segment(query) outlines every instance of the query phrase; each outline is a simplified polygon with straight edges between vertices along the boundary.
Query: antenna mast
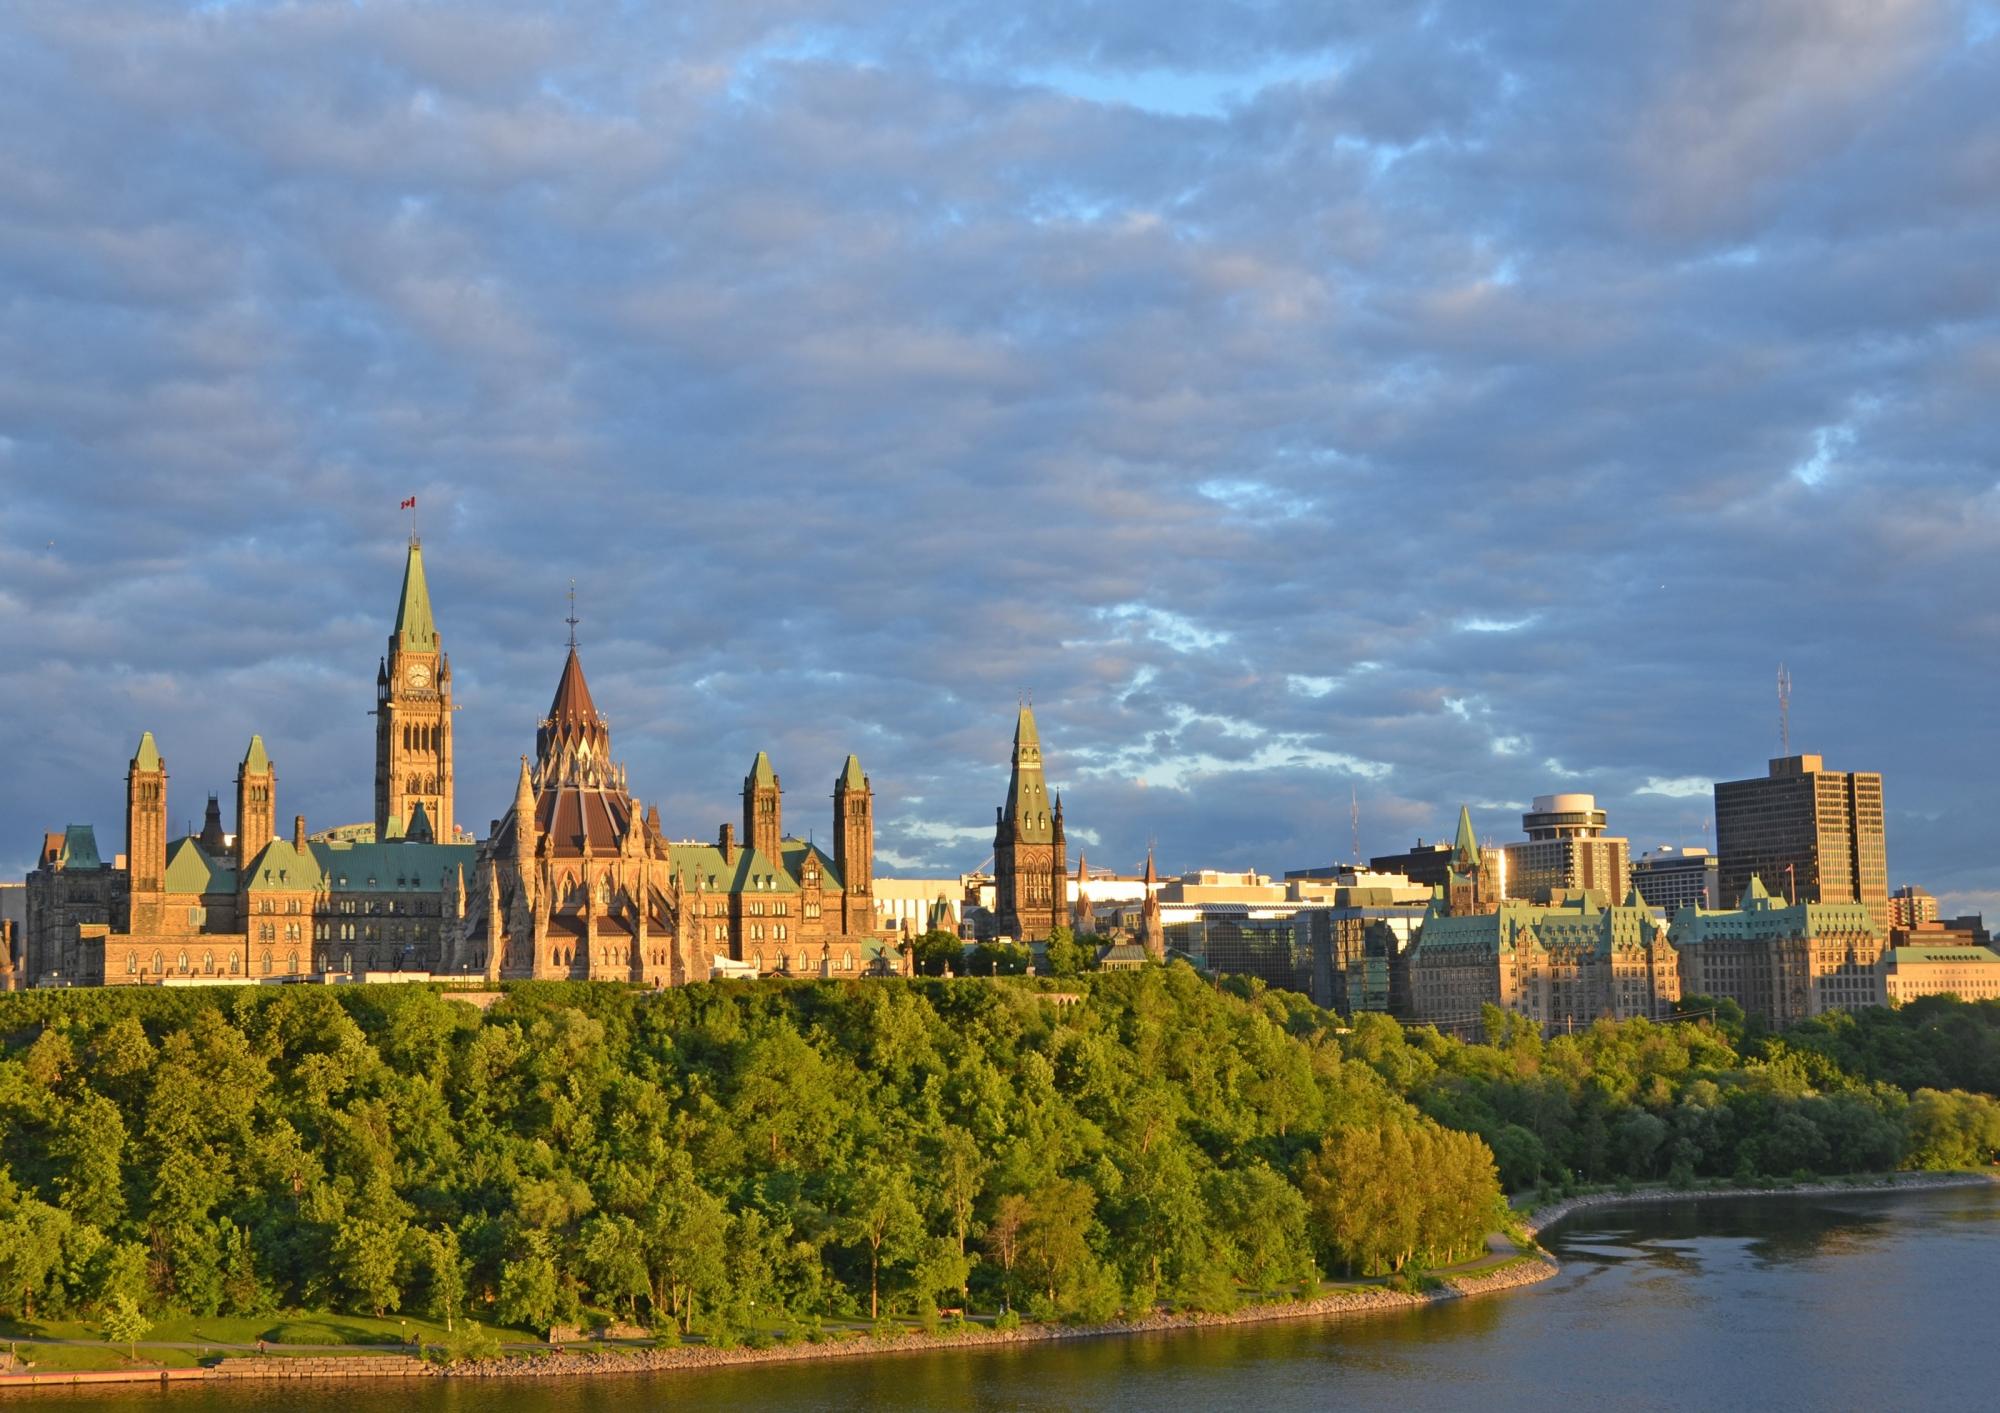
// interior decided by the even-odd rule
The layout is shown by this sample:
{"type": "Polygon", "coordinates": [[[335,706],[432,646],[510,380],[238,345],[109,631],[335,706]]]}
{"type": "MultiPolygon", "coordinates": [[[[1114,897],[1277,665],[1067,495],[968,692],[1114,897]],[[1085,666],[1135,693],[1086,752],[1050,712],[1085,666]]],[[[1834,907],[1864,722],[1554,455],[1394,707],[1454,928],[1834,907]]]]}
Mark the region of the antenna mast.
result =
{"type": "Polygon", "coordinates": [[[1781,662],[1777,674],[1777,691],[1781,745],[1781,758],[1788,758],[1791,754],[1789,740],[1789,708],[1792,684],[1790,675],[1786,666],[1781,662]]]}
{"type": "Polygon", "coordinates": [[[1351,820],[1353,861],[1358,868],[1361,862],[1359,842],[1359,822],[1358,789],[1351,786],[1351,820]]]}

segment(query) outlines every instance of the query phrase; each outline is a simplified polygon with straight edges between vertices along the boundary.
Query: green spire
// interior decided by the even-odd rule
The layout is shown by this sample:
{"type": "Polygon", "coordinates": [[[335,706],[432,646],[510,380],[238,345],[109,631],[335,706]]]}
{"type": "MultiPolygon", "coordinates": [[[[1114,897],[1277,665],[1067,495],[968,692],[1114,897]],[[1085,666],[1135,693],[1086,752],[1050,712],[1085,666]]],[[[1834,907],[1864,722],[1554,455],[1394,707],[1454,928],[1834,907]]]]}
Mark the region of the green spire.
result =
{"type": "Polygon", "coordinates": [[[1480,860],[1480,849],[1473,829],[1468,807],[1462,806],[1454,848],[1454,853],[1461,866],[1477,866],[1480,860]]]}
{"type": "Polygon", "coordinates": [[[748,779],[749,783],[758,786],[775,786],[777,782],[774,770],[766,752],[760,750],[756,756],[748,779]]]}
{"type": "Polygon", "coordinates": [[[436,633],[423,566],[419,541],[412,537],[409,547],[394,633],[397,645],[406,650],[429,652],[437,648],[436,633]]]}
{"type": "Polygon", "coordinates": [[[1015,840],[1026,843],[1049,843],[1053,836],[1038,733],[1031,707],[1023,703],[1017,717],[1010,782],[1004,813],[1006,820],[1013,825],[1015,840]]]}
{"type": "Polygon", "coordinates": [[[253,735],[245,757],[242,763],[242,772],[247,775],[261,774],[270,771],[271,765],[261,735],[253,735]]]}
{"type": "Polygon", "coordinates": [[[163,764],[153,734],[145,730],[132,763],[133,770],[148,772],[160,770],[163,764]]]}
{"type": "Polygon", "coordinates": [[[860,790],[866,787],[866,778],[855,755],[849,754],[846,759],[841,779],[842,784],[849,790],[860,790]]]}

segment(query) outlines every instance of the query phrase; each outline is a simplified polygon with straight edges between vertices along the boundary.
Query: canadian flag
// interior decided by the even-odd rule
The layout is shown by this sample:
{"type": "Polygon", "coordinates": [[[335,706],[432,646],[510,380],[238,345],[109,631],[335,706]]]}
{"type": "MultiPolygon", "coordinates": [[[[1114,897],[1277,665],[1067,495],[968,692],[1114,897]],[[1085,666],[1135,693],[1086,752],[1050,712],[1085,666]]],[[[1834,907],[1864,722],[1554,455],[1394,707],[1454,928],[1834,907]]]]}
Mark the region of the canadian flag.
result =
{"type": "Polygon", "coordinates": [[[417,502],[416,497],[412,496],[402,501],[399,508],[404,509],[415,509],[417,502]]]}

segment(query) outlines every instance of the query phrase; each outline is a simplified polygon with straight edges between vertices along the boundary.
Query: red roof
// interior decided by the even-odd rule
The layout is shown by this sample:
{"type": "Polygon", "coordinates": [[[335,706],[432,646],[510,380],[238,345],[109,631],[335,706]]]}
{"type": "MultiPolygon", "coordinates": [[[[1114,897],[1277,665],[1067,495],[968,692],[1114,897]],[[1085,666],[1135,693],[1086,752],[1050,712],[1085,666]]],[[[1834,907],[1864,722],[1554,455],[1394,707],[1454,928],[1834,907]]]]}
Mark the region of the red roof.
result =
{"type": "Polygon", "coordinates": [[[602,727],[606,724],[596,710],[584,677],[576,650],[571,646],[547,719],[556,726],[572,725],[602,727]]]}

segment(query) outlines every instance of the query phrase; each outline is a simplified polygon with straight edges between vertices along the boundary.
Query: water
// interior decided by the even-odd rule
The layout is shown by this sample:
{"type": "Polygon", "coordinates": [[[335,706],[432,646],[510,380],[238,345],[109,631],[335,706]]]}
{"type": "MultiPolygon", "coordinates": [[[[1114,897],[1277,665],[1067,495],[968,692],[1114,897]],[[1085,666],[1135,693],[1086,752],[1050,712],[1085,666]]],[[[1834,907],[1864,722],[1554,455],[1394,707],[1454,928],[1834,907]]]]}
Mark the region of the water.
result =
{"type": "Polygon", "coordinates": [[[1479,1410],[1744,1408],[1762,1410],[1990,1409],[2000,1405],[2000,1363],[1991,1328],[2000,1302],[2000,1188],[1885,1195],[1745,1199],[1596,1209],[1575,1215],[1545,1238],[1565,1267],[1553,1281],[1484,1299],[1349,1320],[1246,1326],[1059,1344],[581,1381],[466,1381],[66,1394],[48,1400],[90,1410],[164,1405],[176,1413],[281,1408],[307,1413],[374,1413],[390,1402],[402,1413],[602,1413],[630,1409],[759,1409],[798,1413],[844,1410],[1149,1410],[1246,1408],[1281,1413],[1341,1406],[1479,1410]]]}

